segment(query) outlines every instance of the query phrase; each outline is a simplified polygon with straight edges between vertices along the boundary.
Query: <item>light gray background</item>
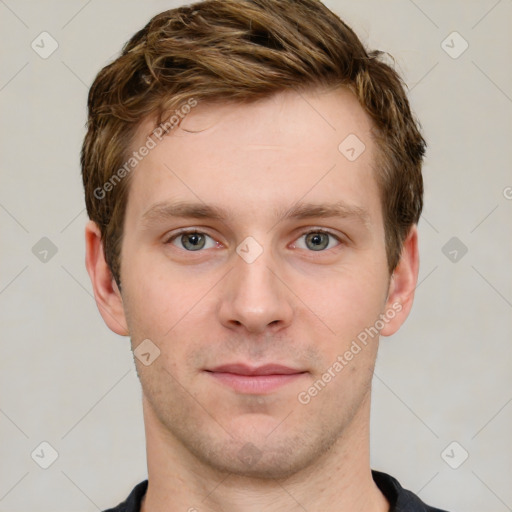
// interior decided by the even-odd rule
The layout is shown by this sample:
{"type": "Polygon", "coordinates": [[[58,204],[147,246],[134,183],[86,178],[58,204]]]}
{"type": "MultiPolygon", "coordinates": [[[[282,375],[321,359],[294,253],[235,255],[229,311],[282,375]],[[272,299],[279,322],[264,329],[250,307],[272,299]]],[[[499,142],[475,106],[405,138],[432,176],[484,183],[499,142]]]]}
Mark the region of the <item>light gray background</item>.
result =
{"type": "MultiPolygon", "coordinates": [[[[424,214],[419,226],[421,258],[420,283],[411,317],[396,336],[382,339],[374,383],[372,430],[372,467],[389,473],[427,502],[454,511],[502,512],[512,509],[512,278],[512,170],[512,0],[361,1],[331,0],[325,3],[343,17],[369,46],[390,51],[409,86],[412,105],[423,126],[429,146],[424,173],[426,189],[424,214]],[[455,263],[453,247],[442,248],[454,236],[469,249],[463,257],[459,247],[455,263]],[[463,49],[464,40],[454,35],[442,43],[455,30],[470,46],[457,58],[450,57],[463,49]],[[440,455],[452,441],[460,444],[444,458],[440,455]],[[457,470],[449,467],[461,462],[465,449],[470,456],[457,470]]],[[[117,504],[147,475],[140,391],[127,338],[117,337],[106,328],[97,310],[84,264],[84,227],[86,220],[79,165],[79,152],[85,131],[86,93],[98,70],[119,53],[123,43],[153,15],[183,2],[164,1],[0,0],[0,151],[1,173],[0,204],[1,248],[0,254],[1,376],[0,430],[1,434],[0,511],[97,511],[117,504]],[[30,47],[43,30],[49,32],[60,47],[45,60],[30,47]],[[31,250],[42,237],[50,238],[58,252],[44,263],[31,250]],[[30,456],[37,447],[40,462],[50,453],[38,447],[45,440],[58,452],[58,459],[47,469],[42,469],[30,456]]]]}

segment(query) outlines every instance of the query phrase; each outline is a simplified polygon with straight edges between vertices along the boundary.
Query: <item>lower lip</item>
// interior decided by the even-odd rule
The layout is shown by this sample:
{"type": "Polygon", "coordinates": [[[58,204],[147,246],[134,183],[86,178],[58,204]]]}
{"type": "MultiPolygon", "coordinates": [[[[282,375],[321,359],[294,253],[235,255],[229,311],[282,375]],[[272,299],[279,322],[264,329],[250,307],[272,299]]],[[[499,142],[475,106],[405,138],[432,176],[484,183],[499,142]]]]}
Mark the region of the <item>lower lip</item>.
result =
{"type": "Polygon", "coordinates": [[[292,383],[304,375],[306,372],[294,374],[251,375],[243,375],[221,372],[206,372],[222,383],[241,393],[257,394],[272,391],[286,384],[292,383]]]}

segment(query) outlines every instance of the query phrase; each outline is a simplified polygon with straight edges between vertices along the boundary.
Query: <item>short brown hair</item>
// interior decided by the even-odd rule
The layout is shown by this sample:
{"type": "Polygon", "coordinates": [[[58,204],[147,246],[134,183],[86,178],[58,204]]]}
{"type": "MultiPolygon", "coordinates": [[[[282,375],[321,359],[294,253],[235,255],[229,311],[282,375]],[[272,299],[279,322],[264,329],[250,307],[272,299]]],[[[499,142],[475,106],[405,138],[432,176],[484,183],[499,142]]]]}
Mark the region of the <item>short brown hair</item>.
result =
{"type": "Polygon", "coordinates": [[[156,127],[166,114],[191,101],[228,101],[251,102],[287,89],[304,90],[317,87],[348,87],[373,121],[373,132],[378,149],[376,176],[381,196],[388,267],[391,274],[399,262],[403,243],[411,227],[418,222],[423,204],[423,184],[421,168],[426,145],[411,111],[401,79],[394,69],[382,61],[382,51],[367,51],[350,27],[318,0],[207,0],[157,14],[126,43],[119,57],[100,71],[90,89],[88,99],[88,129],[81,152],[82,174],[88,215],[100,227],[106,260],[118,285],[121,281],[120,255],[129,181],[129,176],[115,183],[111,181],[130,157],[127,151],[142,120],[154,116],[156,127]]]}

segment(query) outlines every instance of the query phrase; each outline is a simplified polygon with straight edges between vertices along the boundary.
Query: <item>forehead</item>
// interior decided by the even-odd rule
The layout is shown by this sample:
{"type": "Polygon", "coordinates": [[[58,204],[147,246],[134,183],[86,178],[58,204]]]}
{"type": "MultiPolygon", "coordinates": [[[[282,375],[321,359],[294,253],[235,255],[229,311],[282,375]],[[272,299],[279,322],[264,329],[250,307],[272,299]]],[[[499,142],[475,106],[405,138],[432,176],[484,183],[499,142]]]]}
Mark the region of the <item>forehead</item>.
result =
{"type": "MultiPolygon", "coordinates": [[[[310,203],[335,202],[342,200],[356,208],[379,210],[378,192],[374,176],[375,149],[371,134],[372,126],[371,121],[352,93],[344,88],[333,91],[283,92],[256,102],[248,103],[200,103],[187,113],[180,124],[159,140],[153,135],[156,144],[139,163],[132,174],[127,211],[132,215],[142,216],[153,204],[176,201],[196,201],[210,204],[229,205],[231,211],[248,214],[287,208],[303,198],[310,203]]],[[[139,126],[130,151],[135,151],[146,143],[154,128],[154,122],[146,120],[139,126]]]]}

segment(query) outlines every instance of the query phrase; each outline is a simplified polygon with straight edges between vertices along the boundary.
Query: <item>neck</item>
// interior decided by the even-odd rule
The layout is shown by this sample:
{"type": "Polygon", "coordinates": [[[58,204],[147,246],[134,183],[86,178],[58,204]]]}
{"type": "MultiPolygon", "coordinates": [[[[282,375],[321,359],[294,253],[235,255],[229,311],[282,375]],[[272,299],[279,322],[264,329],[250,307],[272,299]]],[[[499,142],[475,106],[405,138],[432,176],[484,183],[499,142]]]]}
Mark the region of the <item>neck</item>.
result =
{"type": "Polygon", "coordinates": [[[148,489],[141,508],[141,512],[205,511],[212,512],[257,512],[264,511],[311,512],[389,512],[389,503],[373,481],[369,459],[369,430],[370,394],[362,405],[355,418],[330,449],[307,468],[284,479],[265,479],[251,478],[230,473],[220,473],[200,461],[170,433],[164,429],[145,401],[144,408],[148,464],[148,489]]]}

